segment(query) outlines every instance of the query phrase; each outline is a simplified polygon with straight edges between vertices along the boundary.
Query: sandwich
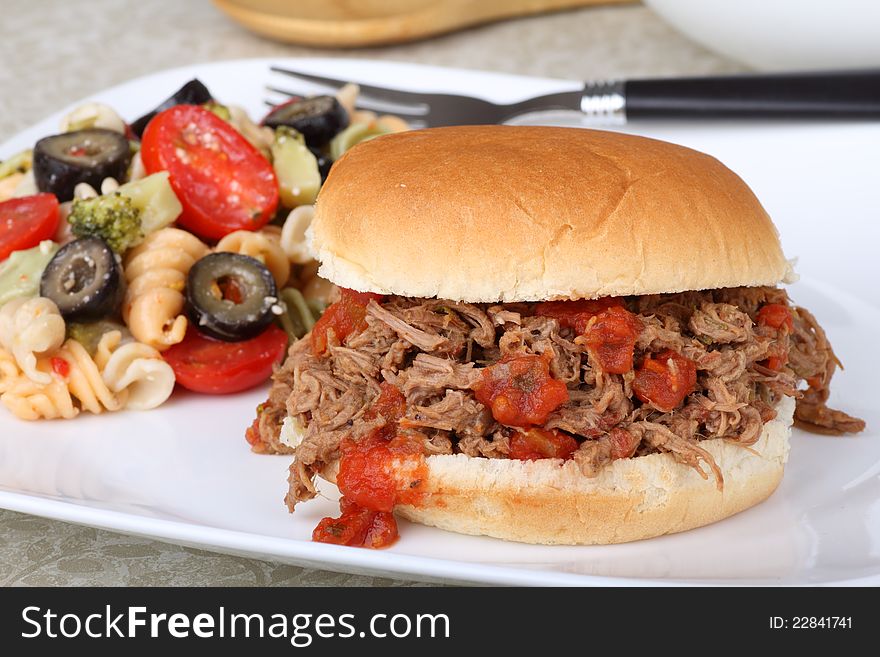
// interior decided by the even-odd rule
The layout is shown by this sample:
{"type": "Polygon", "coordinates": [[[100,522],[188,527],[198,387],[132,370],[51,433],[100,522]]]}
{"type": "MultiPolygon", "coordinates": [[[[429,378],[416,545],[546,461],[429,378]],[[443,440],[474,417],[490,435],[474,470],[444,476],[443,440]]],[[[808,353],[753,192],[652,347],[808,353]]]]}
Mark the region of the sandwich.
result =
{"type": "Polygon", "coordinates": [[[254,425],[256,450],[293,454],[286,501],[290,509],[316,496],[317,476],[336,483],[342,495],[340,516],[322,520],[312,535],[317,541],[374,547],[388,545],[398,536],[394,515],[451,531],[538,544],[607,544],[637,540],[707,525],[760,503],[776,489],[783,475],[792,423],[824,434],[862,431],[864,422],[827,406],[830,381],[839,363],[815,316],[792,302],[781,285],[795,278],[770,217],[746,184],[714,157],[680,146],[627,134],[567,128],[483,126],[431,129],[384,136],[359,145],[335,163],[318,198],[309,240],[323,276],[339,286],[339,295],[306,337],[292,345],[254,425]]]}

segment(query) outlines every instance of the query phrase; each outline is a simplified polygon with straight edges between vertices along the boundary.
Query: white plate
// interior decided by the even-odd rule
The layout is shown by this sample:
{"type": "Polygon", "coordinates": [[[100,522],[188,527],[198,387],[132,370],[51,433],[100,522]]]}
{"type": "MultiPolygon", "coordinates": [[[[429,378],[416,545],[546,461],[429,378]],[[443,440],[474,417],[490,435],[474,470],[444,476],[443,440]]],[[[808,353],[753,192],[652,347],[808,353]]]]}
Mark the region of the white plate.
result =
{"type": "MultiPolygon", "coordinates": [[[[586,547],[540,547],[458,535],[402,522],[400,541],[390,550],[374,551],[311,543],[308,538],[318,519],[337,510],[331,499],[314,500],[290,516],[282,504],[288,458],[251,455],[242,437],[264,390],[223,398],[179,394],[157,411],[84,417],[71,421],[28,423],[17,421],[0,407],[0,507],[228,552],[346,571],[390,573],[418,578],[517,584],[785,583],[880,583],[880,407],[875,380],[880,368],[876,345],[880,314],[877,251],[880,241],[880,194],[877,182],[880,124],[639,125],[632,130],[703,149],[729,164],[753,186],[780,228],[787,254],[799,257],[804,281],[792,287],[793,298],[816,313],[828,331],[847,370],[836,378],[832,402],[868,420],[869,431],[859,437],[827,438],[795,431],[789,469],[781,487],[767,502],[723,522],[686,533],[618,546],[586,547]]],[[[370,61],[314,59],[281,63],[332,76],[411,88],[468,92],[492,99],[513,100],[533,93],[571,88],[575,83],[370,61]]],[[[185,81],[198,75],[221,101],[241,103],[256,116],[262,112],[263,85],[269,80],[267,59],[185,67],[133,81],[94,96],[132,119],[152,107],[185,81]]],[[[0,146],[3,158],[56,130],[60,112],[0,146]]]]}

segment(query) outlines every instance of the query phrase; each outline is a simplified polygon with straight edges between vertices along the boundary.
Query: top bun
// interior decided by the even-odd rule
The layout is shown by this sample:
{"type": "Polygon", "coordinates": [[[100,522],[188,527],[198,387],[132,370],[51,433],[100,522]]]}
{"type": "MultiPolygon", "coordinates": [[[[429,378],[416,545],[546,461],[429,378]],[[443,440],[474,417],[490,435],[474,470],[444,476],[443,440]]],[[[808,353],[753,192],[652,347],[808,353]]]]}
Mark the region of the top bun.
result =
{"type": "Polygon", "coordinates": [[[429,129],[388,135],[357,145],[335,163],[318,197],[314,221],[310,229],[311,249],[321,264],[319,274],[339,285],[361,291],[477,302],[504,302],[651,294],[741,286],[776,285],[790,272],[774,225],[752,191],[737,175],[709,155],[673,144],[627,134],[581,129],[541,127],[478,126],[429,129]]]}

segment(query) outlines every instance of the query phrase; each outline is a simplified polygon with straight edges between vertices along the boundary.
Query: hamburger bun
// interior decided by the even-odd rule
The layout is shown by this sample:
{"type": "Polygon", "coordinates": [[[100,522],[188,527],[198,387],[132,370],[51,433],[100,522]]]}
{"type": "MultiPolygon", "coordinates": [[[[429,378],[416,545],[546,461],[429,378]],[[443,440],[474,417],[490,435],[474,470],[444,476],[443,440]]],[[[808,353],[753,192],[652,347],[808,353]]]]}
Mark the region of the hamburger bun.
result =
{"type": "MultiPolygon", "coordinates": [[[[389,135],[358,145],[337,161],[319,195],[309,237],[322,276],[343,287],[383,294],[487,303],[643,295],[744,286],[776,285],[791,274],[774,225],[753,193],[737,175],[710,156],[677,145],[626,134],[566,128],[490,126],[434,129],[389,135]]],[[[766,423],[759,441],[747,449],[721,440],[700,441],[721,468],[723,487],[712,473],[702,473],[666,452],[613,461],[592,478],[584,475],[574,461],[489,459],[460,454],[427,456],[429,476],[420,484],[425,496],[419,505],[398,505],[396,513],[411,520],[457,532],[538,544],[606,544],[638,540],[710,524],[761,502],[778,487],[786,463],[794,399],[782,398],[776,419],[766,423]]],[[[338,462],[323,468],[322,477],[334,482],[338,462]]]]}
{"type": "Polygon", "coordinates": [[[344,287],[362,291],[473,302],[504,302],[651,294],[739,286],[776,285],[790,274],[774,225],[753,193],[735,173],[708,155],[677,145],[626,134],[572,128],[480,126],[431,129],[388,135],[357,145],[335,163],[317,199],[315,218],[309,230],[311,250],[320,263],[320,275],[344,287]]]}

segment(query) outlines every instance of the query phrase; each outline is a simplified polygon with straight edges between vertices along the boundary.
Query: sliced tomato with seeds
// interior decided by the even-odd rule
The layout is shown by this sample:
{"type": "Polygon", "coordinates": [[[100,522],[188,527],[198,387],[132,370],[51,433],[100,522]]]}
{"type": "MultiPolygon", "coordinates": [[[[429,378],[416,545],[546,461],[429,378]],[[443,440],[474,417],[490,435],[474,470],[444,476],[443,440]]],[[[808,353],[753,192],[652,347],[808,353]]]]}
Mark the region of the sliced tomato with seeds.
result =
{"type": "Polygon", "coordinates": [[[150,121],[143,134],[141,155],[147,174],[169,171],[169,181],[183,208],[177,223],[205,239],[217,240],[236,230],[258,230],[270,220],[279,205],[279,186],[270,162],[232,126],[205,108],[193,105],[177,105],[160,113],[150,121]]]}
{"type": "Polygon", "coordinates": [[[41,193],[35,195],[10,199],[0,203],[0,261],[5,260],[12,252],[33,248],[43,240],[52,239],[60,223],[59,202],[53,193],[41,193]]]}
{"type": "Polygon", "coordinates": [[[164,351],[162,355],[174,371],[177,383],[186,388],[195,392],[211,394],[227,394],[249,389],[267,380],[272,373],[274,365],[280,362],[286,353],[288,341],[287,334],[276,326],[270,325],[264,332],[253,338],[237,342],[227,342],[215,339],[200,332],[194,326],[190,326],[183,341],[164,351]]]}

